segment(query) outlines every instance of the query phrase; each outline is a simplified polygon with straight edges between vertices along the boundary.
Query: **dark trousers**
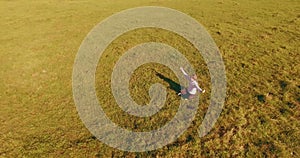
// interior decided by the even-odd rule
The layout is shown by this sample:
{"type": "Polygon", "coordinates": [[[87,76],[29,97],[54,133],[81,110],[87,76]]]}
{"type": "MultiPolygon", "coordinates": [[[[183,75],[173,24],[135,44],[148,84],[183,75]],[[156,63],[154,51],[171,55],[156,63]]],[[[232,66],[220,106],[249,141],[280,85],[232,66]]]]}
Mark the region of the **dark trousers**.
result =
{"type": "Polygon", "coordinates": [[[193,94],[188,93],[188,92],[187,88],[183,88],[185,89],[181,89],[181,93],[184,98],[192,99],[195,95],[193,94]]]}

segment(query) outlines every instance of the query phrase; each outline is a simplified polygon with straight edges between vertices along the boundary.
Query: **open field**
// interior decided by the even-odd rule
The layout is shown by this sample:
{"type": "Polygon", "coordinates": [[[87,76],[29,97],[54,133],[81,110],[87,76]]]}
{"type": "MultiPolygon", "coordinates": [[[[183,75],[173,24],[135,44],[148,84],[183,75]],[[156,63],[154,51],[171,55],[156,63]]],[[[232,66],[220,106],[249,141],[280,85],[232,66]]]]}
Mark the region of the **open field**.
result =
{"type": "Polygon", "coordinates": [[[1,0],[0,5],[0,143],[0,157],[100,157],[211,157],[215,156],[234,157],[261,157],[265,156],[276,157],[300,157],[300,46],[300,4],[298,0],[280,0],[276,1],[266,0],[192,0],[184,1],[136,0],[128,1],[116,0],[112,1],[106,0],[99,1],[94,0],[78,1],[66,0],[62,1],[54,0],[35,1],[31,0],[1,0]],[[110,91],[110,74],[116,61],[127,50],[140,43],[153,41],[166,43],[182,52],[196,69],[200,85],[208,92],[202,95],[196,117],[186,132],[175,142],[157,150],[141,153],[124,152],[110,147],[99,141],[85,128],[77,113],[72,94],[72,73],[75,56],[81,43],[89,31],[103,19],[122,10],[140,6],[162,6],[176,9],[189,15],[201,23],[211,35],[220,49],[226,67],[227,87],[227,98],[222,112],[211,132],[203,138],[199,138],[197,130],[206,112],[210,100],[210,79],[208,70],[201,56],[197,55],[197,50],[183,38],[173,33],[163,30],[147,28],[128,32],[117,39],[107,48],[99,62],[96,77],[97,96],[108,117],[122,127],[135,131],[158,129],[174,116],[178,107],[179,98],[165,78],[179,82],[170,69],[162,65],[150,63],[139,67],[130,80],[130,91],[133,98],[138,104],[145,104],[149,102],[148,90],[152,83],[161,83],[167,87],[168,97],[164,108],[157,114],[149,118],[139,118],[128,115],[118,108],[110,91]]]}

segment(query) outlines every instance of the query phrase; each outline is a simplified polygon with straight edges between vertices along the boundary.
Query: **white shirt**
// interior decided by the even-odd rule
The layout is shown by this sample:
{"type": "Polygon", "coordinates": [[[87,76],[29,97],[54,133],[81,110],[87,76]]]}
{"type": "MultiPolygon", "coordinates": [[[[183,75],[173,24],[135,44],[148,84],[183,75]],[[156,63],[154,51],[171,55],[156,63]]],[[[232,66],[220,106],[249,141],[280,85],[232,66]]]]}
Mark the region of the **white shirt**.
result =
{"type": "Polygon", "coordinates": [[[202,90],[199,86],[197,81],[193,79],[185,72],[183,68],[180,68],[180,69],[183,73],[187,80],[188,78],[189,82],[189,87],[187,88],[188,92],[188,93],[193,95],[197,93],[197,89],[199,92],[202,92],[202,90]]]}

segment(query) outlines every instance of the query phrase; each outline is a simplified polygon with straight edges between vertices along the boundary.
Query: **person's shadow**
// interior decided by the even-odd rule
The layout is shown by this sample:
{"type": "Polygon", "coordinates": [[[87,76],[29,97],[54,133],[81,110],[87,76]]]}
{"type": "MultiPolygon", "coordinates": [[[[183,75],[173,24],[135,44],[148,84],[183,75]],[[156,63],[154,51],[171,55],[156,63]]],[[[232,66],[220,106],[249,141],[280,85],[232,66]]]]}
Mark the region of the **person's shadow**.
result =
{"type": "MultiPolygon", "coordinates": [[[[182,86],[169,78],[168,78],[161,74],[157,72],[156,71],[156,75],[160,78],[162,79],[169,84],[170,89],[171,89],[177,93],[175,94],[181,93],[181,90],[185,90],[187,88],[183,86],[182,86]]],[[[181,94],[180,97],[187,100],[188,99],[190,99],[190,94],[188,93],[184,94],[181,94]]],[[[195,107],[191,106],[188,106],[188,108],[192,109],[195,107]]]]}
{"type": "Polygon", "coordinates": [[[167,82],[169,85],[170,89],[174,90],[176,93],[176,94],[180,92],[182,91],[180,90],[184,88],[184,87],[174,81],[169,78],[168,78],[161,74],[157,72],[156,71],[156,75],[160,78],[167,82]]]}

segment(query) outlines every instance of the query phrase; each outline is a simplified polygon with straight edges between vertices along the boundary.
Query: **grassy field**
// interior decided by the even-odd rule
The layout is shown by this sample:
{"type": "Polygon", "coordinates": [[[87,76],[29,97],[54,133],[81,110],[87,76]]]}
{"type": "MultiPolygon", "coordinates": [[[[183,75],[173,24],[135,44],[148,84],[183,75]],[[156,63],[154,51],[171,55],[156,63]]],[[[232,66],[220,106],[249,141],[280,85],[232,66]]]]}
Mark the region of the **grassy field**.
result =
{"type": "Polygon", "coordinates": [[[98,1],[94,0],[78,1],[66,0],[62,1],[54,0],[35,1],[31,0],[1,0],[0,5],[0,140],[0,157],[58,157],[204,157],[222,156],[227,157],[262,157],[266,156],[275,157],[300,157],[300,51],[299,47],[300,35],[300,4],[298,0],[280,0],[276,1],[266,0],[204,0],[200,1],[192,0],[186,1],[180,0],[170,1],[151,0],[113,1],[106,0],[98,1]],[[91,29],[103,19],[122,10],[134,7],[151,5],[173,8],[190,15],[204,25],[219,47],[225,63],[227,79],[227,98],[222,112],[216,124],[210,133],[202,138],[198,137],[197,129],[201,123],[209,104],[210,91],[209,74],[201,56],[196,55],[197,50],[180,36],[167,31],[156,29],[141,29],[129,32],[116,39],[106,50],[98,65],[102,68],[97,70],[96,86],[98,98],[106,113],[113,121],[125,128],[135,131],[156,129],[162,126],[174,116],[178,107],[179,98],[166,81],[156,73],[178,82],[173,72],[163,65],[155,64],[146,64],[137,69],[131,79],[130,90],[135,101],[140,104],[145,104],[149,102],[148,90],[152,83],[161,83],[167,87],[168,99],[162,111],[152,117],[143,119],[128,115],[118,108],[110,92],[110,74],[115,63],[127,50],[140,43],[152,41],[166,43],[181,51],[193,65],[199,78],[200,85],[209,92],[202,95],[196,117],[191,126],[177,141],[158,150],[141,153],[124,152],[110,147],[99,141],[87,130],[78,116],[72,95],[72,72],[74,60],[79,47],[84,38],[91,29]]]}

